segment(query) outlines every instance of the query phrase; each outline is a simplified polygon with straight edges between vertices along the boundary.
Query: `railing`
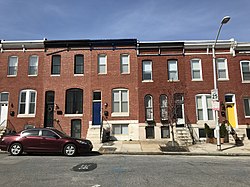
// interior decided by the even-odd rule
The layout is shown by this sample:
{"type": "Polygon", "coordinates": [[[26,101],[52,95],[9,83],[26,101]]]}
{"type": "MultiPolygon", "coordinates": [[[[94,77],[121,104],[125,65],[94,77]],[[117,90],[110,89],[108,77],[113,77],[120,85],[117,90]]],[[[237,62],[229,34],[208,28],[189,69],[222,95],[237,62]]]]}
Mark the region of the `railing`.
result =
{"type": "Polygon", "coordinates": [[[192,128],[190,122],[189,124],[189,120],[186,116],[186,120],[184,121],[186,121],[186,125],[190,133],[192,139],[192,143],[193,145],[197,143],[197,142],[201,142],[200,141],[198,138],[194,138],[199,136],[197,135],[196,131],[192,130],[194,129],[192,128]]]}
{"type": "Polygon", "coordinates": [[[224,123],[227,124],[228,127],[227,130],[229,133],[230,134],[232,135],[235,141],[235,144],[238,146],[244,145],[243,144],[242,140],[238,137],[238,136],[236,132],[228,120],[225,120],[224,123]]]}

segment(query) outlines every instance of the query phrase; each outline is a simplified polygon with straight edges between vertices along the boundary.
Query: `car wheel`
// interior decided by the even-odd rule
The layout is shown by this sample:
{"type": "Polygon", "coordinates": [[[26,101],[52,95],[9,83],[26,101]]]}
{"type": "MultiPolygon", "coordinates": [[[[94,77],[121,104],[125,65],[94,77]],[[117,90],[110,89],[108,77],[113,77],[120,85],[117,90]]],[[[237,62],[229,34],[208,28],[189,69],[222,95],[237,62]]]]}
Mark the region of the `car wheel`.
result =
{"type": "Polygon", "coordinates": [[[13,143],[10,147],[10,154],[14,156],[17,156],[22,154],[23,150],[23,148],[21,144],[19,143],[13,143]]]}
{"type": "Polygon", "coordinates": [[[76,146],[73,144],[67,144],[66,146],[65,144],[64,151],[64,155],[67,156],[74,156],[76,153],[76,146]]]}

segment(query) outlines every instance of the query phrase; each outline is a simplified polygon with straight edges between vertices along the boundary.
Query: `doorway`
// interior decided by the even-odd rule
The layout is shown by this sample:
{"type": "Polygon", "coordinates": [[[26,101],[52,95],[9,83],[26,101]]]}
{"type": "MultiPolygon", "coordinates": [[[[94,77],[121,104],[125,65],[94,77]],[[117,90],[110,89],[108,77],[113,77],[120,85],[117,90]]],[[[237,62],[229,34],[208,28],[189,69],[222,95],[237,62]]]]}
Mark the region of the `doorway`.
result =
{"type": "Polygon", "coordinates": [[[225,96],[226,112],[227,119],[233,128],[236,128],[238,124],[237,119],[236,108],[235,95],[233,94],[226,94],[225,96]]]}
{"type": "Polygon", "coordinates": [[[2,126],[6,127],[7,123],[8,111],[8,105],[9,93],[5,92],[1,92],[3,93],[0,93],[0,126],[2,126]]]}
{"type": "Polygon", "coordinates": [[[53,126],[54,118],[54,100],[55,92],[53,91],[46,91],[45,96],[45,110],[44,121],[44,125],[45,129],[47,127],[53,127],[54,125],[53,126]]]}
{"type": "Polygon", "coordinates": [[[101,92],[99,91],[94,91],[93,94],[92,112],[92,125],[101,125],[101,120],[102,122],[101,118],[102,114],[101,116],[101,92]]]}

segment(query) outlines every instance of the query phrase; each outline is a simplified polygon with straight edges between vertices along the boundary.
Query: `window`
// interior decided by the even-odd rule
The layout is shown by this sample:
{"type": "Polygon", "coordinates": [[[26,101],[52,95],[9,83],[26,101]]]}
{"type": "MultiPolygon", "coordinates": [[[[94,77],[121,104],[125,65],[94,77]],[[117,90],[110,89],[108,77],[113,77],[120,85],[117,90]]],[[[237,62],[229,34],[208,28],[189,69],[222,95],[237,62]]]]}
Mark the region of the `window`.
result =
{"type": "Polygon", "coordinates": [[[213,116],[212,105],[211,95],[201,94],[202,95],[197,95],[196,98],[196,104],[197,116],[198,120],[202,120],[204,121],[209,120],[213,120],[213,116]]]}
{"type": "Polygon", "coordinates": [[[122,74],[128,74],[129,72],[129,66],[130,56],[127,54],[121,54],[120,61],[120,69],[122,74]]]}
{"type": "Polygon", "coordinates": [[[113,135],[128,135],[128,124],[114,124],[116,125],[112,125],[112,131],[113,135]]]}
{"type": "Polygon", "coordinates": [[[106,74],[107,72],[107,55],[105,54],[100,54],[98,57],[98,74],[106,74]]]}
{"type": "Polygon", "coordinates": [[[202,80],[202,75],[201,60],[199,59],[192,59],[191,62],[191,68],[192,80],[202,80]]]}
{"type": "Polygon", "coordinates": [[[39,136],[39,130],[34,130],[36,129],[32,130],[27,130],[22,132],[22,137],[23,137],[26,136],[24,137],[35,136],[39,136]]]}
{"type": "Polygon", "coordinates": [[[34,55],[32,55],[31,57],[30,55],[29,62],[29,66],[28,75],[37,75],[38,73],[38,56],[34,55]]]}
{"type": "Polygon", "coordinates": [[[5,92],[1,92],[3,93],[0,93],[0,102],[8,102],[9,93],[5,92]]]}
{"type": "Polygon", "coordinates": [[[36,101],[36,96],[37,92],[34,90],[23,90],[20,92],[19,103],[19,116],[26,115],[35,115],[36,101]]]}
{"type": "Polygon", "coordinates": [[[53,55],[52,57],[52,61],[51,74],[54,75],[60,75],[61,60],[61,56],[59,55],[53,55]]]}
{"type": "Polygon", "coordinates": [[[250,117],[250,98],[244,98],[244,105],[245,117],[250,117]]]}
{"type": "Polygon", "coordinates": [[[144,81],[148,81],[152,80],[152,61],[143,61],[143,75],[142,80],[144,81]]]}
{"type": "Polygon", "coordinates": [[[146,95],[144,100],[145,104],[145,113],[146,121],[153,121],[153,99],[151,95],[146,95]]]}
{"type": "Polygon", "coordinates": [[[218,58],[217,60],[216,58],[217,64],[217,72],[218,80],[228,79],[228,74],[227,63],[226,59],[222,58],[218,58]]]}
{"type": "Polygon", "coordinates": [[[66,92],[66,112],[64,113],[69,114],[82,114],[83,112],[83,90],[81,89],[74,88],[72,89],[68,89],[66,92]]]}
{"type": "Polygon", "coordinates": [[[8,70],[8,75],[12,76],[16,76],[17,74],[18,61],[18,57],[16,56],[11,56],[9,57],[8,70]]]}
{"type": "Polygon", "coordinates": [[[42,135],[43,137],[52,138],[57,138],[58,136],[53,132],[49,130],[42,130],[42,135]]]}
{"type": "Polygon", "coordinates": [[[84,56],[82,55],[75,55],[74,64],[74,72],[75,76],[77,74],[84,74],[84,56]]]}
{"type": "Polygon", "coordinates": [[[161,120],[167,120],[168,118],[168,109],[167,96],[165,95],[161,95],[160,98],[160,114],[161,120]]]}
{"type": "Polygon", "coordinates": [[[129,106],[128,101],[129,96],[128,95],[128,90],[124,89],[116,89],[112,91],[112,101],[113,103],[112,108],[112,112],[115,113],[119,113],[128,114],[128,110],[129,106]]]}
{"type": "Polygon", "coordinates": [[[248,61],[241,61],[241,69],[242,77],[242,81],[250,81],[250,62],[248,61]]]}
{"type": "Polygon", "coordinates": [[[177,60],[169,60],[168,63],[168,80],[171,81],[177,81],[178,79],[178,73],[177,60]]]}

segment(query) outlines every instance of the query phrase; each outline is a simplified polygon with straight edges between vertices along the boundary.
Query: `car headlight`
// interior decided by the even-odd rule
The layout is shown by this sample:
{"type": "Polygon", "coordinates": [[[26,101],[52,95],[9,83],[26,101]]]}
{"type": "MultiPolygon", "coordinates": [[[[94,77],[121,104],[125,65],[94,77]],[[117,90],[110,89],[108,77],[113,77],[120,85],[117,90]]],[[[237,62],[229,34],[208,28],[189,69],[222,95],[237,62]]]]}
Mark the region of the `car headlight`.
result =
{"type": "Polygon", "coordinates": [[[82,140],[75,140],[79,143],[82,144],[87,145],[87,142],[86,142],[82,140]]]}

